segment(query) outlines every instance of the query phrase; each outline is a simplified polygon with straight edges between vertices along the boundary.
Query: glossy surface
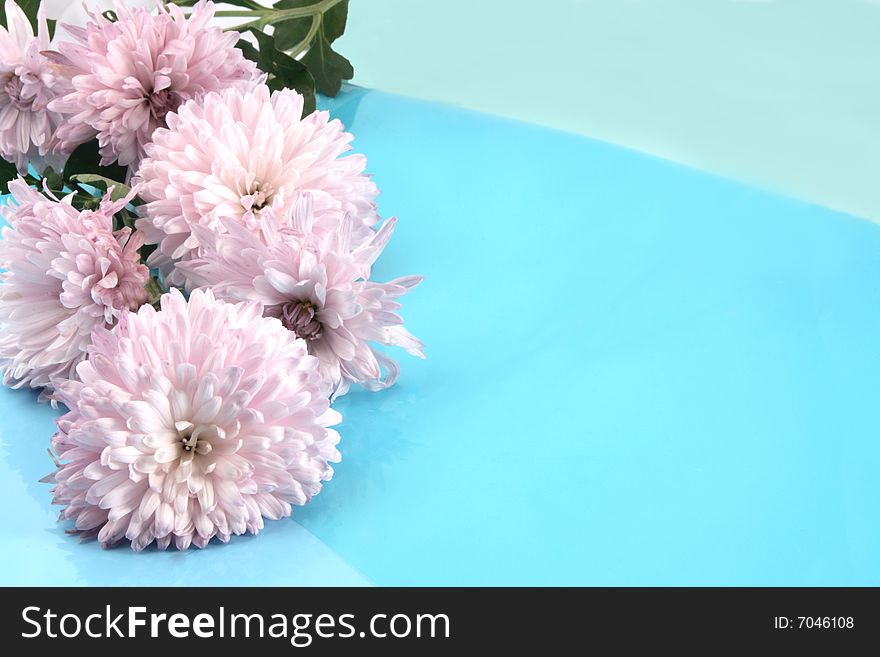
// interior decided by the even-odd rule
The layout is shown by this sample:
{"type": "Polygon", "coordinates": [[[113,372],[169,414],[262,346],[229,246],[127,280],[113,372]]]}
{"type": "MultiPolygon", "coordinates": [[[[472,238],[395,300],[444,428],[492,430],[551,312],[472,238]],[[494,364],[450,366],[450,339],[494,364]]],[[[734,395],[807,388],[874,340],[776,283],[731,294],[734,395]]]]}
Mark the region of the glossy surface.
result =
{"type": "Polygon", "coordinates": [[[237,584],[303,582],[397,584],[880,584],[878,389],[880,382],[880,226],[766,193],[583,138],[364,90],[353,90],[334,101],[334,112],[352,128],[382,191],[381,211],[401,217],[398,230],[375,273],[378,279],[419,272],[428,279],[404,301],[408,326],[427,343],[428,361],[402,356],[402,382],[386,393],[355,392],[340,401],[343,462],[324,492],[290,521],[270,523],[266,534],[184,554],[107,552],[64,535],[40,478],[51,466],[44,450],[54,413],[27,393],[0,390],[1,583],[237,584]]]}
{"type": "Polygon", "coordinates": [[[351,3],[348,26],[337,47],[355,64],[355,83],[363,86],[456,105],[559,128],[629,147],[848,212],[880,221],[880,187],[875,179],[880,166],[880,39],[880,4],[875,0],[559,0],[544,3],[531,0],[373,0],[351,3]]]}

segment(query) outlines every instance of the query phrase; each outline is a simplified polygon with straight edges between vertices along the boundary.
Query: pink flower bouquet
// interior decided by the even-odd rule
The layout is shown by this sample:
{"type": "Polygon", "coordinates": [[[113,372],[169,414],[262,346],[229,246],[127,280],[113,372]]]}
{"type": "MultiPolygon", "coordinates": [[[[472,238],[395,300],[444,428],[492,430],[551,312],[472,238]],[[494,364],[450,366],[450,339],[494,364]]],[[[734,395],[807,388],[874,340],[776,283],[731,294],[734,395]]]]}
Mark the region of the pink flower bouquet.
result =
{"type": "Polygon", "coordinates": [[[138,551],[150,545],[182,549],[261,530],[264,520],[284,518],[319,492],[340,458],[333,400],[356,385],[378,391],[396,382],[400,368],[378,345],[396,346],[423,358],[422,344],[402,326],[399,299],[421,281],[416,275],[377,283],[370,271],[392,236],[396,219],[381,220],[376,211],[377,188],[365,171],[366,158],[349,152],[352,136],[326,112],[315,110],[315,90],[333,96],[353,69],[331,46],[345,27],[347,1],[323,0],[293,8],[264,7],[248,0],[226,3],[237,8],[219,12],[209,0],[160,3],[154,10],[117,5],[114,11],[92,14],[85,27],[53,24],[43,11],[6,0],[0,39],[0,145],[3,191],[10,193],[0,245],[0,366],[6,386],[39,388],[41,398],[66,407],[51,445],[57,468],[49,477],[53,499],[75,532],[109,546],[127,542],[138,551]],[[233,30],[219,26],[214,16],[252,19],[233,30]],[[326,65],[310,70],[317,57],[326,65]]]}

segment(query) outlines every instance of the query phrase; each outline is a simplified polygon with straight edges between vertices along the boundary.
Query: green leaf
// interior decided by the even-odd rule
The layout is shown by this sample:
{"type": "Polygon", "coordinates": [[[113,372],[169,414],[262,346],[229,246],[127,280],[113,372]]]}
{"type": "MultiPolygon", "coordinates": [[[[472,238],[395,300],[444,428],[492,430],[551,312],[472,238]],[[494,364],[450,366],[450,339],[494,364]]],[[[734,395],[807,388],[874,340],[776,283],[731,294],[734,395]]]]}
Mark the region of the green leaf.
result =
{"type": "MultiPolygon", "coordinates": [[[[342,82],[353,77],[354,71],[349,60],[334,50],[331,44],[344,33],[348,12],[348,0],[341,0],[323,12],[323,0],[280,0],[270,9],[263,7],[254,12],[254,17],[260,16],[259,26],[272,25],[272,35],[267,35],[253,25],[249,29],[258,41],[259,50],[243,41],[239,43],[239,48],[263,70],[269,74],[269,85],[274,88],[293,87],[307,98],[307,106],[311,106],[315,88],[325,95],[334,96],[339,92],[342,82]],[[280,20],[284,12],[291,9],[312,11],[314,15],[280,20]],[[288,51],[293,51],[293,57],[284,54],[288,51]],[[304,51],[301,59],[295,59],[304,51]]],[[[252,8],[252,0],[235,0],[228,3],[252,8]]],[[[177,4],[190,7],[192,0],[173,0],[177,4]]]]}
{"type": "Polygon", "coordinates": [[[63,176],[64,180],[71,180],[73,176],[80,174],[95,174],[111,180],[126,180],[128,171],[126,167],[115,164],[104,166],[100,165],[100,156],[98,142],[96,139],[78,146],[69,157],[64,167],[63,176]]]}
{"type": "MultiPolygon", "coordinates": [[[[274,36],[277,48],[283,52],[293,49],[306,40],[313,26],[314,21],[318,21],[317,29],[300,61],[308,67],[315,81],[317,90],[328,96],[335,96],[340,90],[342,81],[351,79],[354,73],[352,65],[347,59],[332,48],[332,43],[344,33],[348,14],[348,0],[343,0],[318,16],[296,18],[274,24],[274,36]]],[[[279,10],[310,7],[316,4],[316,0],[282,0],[273,6],[279,10]]]]}
{"type": "Polygon", "coordinates": [[[313,21],[315,17],[302,17],[279,22],[274,25],[273,37],[275,38],[276,46],[280,51],[289,51],[302,42],[307,36],[313,21]]]}
{"type": "Polygon", "coordinates": [[[273,90],[288,88],[294,89],[304,96],[305,102],[304,115],[310,114],[315,108],[315,83],[313,78],[306,66],[283,53],[276,51],[275,68],[275,75],[267,84],[273,90]]]}
{"type": "MultiPolygon", "coordinates": [[[[332,43],[344,33],[347,20],[349,0],[343,0],[323,13],[321,27],[328,42],[332,43]]],[[[279,10],[307,8],[319,4],[320,0],[281,0],[272,7],[279,10]]],[[[278,30],[280,25],[299,22],[304,23],[297,28],[300,32],[298,41],[304,39],[311,25],[312,17],[302,17],[296,19],[292,19],[275,24],[275,33],[276,41],[281,41],[278,37],[278,30]]]]}
{"type": "MultiPolygon", "coordinates": [[[[275,38],[277,48],[282,51],[288,51],[298,45],[306,38],[314,20],[315,16],[307,16],[274,23],[273,37],[275,38]]],[[[322,0],[281,0],[272,7],[278,10],[306,8],[317,4],[322,0]]]]}
{"type": "Polygon", "coordinates": [[[343,35],[346,26],[349,1],[344,0],[333,7],[326,12],[324,14],[322,23],[325,37],[331,43],[343,35]]]}
{"type": "Polygon", "coordinates": [[[131,214],[125,207],[117,213],[116,217],[120,219],[121,227],[128,227],[133,233],[136,229],[136,217],[131,214]]]}
{"type": "Polygon", "coordinates": [[[269,74],[268,85],[273,90],[288,88],[294,89],[304,96],[304,116],[314,111],[315,107],[315,82],[311,74],[305,65],[286,54],[278,50],[273,37],[251,27],[251,32],[257,40],[259,50],[246,41],[239,41],[238,46],[246,57],[256,63],[260,69],[269,74]]]}
{"type": "Polygon", "coordinates": [[[51,167],[46,167],[42,174],[43,179],[50,190],[62,192],[64,188],[64,182],[60,173],[56,171],[51,167]]]}
{"type": "Polygon", "coordinates": [[[237,48],[241,50],[245,57],[257,64],[260,69],[265,71],[263,58],[258,49],[249,42],[244,40],[239,40],[236,45],[237,48]]]}
{"type": "Polygon", "coordinates": [[[336,96],[341,88],[342,81],[351,79],[355,73],[349,60],[332,49],[331,43],[323,29],[319,29],[315,39],[301,60],[308,68],[314,78],[317,90],[328,96],[336,96]]]}
{"type": "Polygon", "coordinates": [[[5,194],[9,194],[8,183],[16,178],[18,174],[17,169],[15,165],[1,158],[0,159],[0,193],[5,194]]]}
{"type": "Polygon", "coordinates": [[[123,183],[100,175],[83,173],[74,175],[69,178],[71,182],[79,183],[92,186],[103,191],[106,191],[112,188],[111,196],[111,200],[116,201],[122,199],[130,193],[131,188],[123,183]]]}

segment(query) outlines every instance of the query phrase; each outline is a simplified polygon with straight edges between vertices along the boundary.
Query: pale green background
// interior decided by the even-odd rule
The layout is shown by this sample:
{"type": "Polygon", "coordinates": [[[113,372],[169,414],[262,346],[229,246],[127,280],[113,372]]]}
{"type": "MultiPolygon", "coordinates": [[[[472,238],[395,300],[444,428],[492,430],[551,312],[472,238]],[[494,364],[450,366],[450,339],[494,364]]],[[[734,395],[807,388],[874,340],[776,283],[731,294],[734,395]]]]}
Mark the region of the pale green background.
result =
{"type": "Polygon", "coordinates": [[[726,0],[532,0],[352,0],[348,29],[338,48],[355,63],[357,84],[462,106],[564,129],[630,147],[875,220],[880,220],[880,27],[880,2],[849,0],[789,0],[753,2],[726,0]]]}

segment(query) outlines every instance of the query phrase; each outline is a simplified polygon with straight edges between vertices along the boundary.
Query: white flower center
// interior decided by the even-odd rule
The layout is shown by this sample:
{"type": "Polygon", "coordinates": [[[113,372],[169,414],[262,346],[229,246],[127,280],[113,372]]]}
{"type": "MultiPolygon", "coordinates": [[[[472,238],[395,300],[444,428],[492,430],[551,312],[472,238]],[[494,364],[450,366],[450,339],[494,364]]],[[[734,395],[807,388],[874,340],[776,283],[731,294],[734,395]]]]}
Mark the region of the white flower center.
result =
{"type": "Polygon", "coordinates": [[[181,456],[181,462],[191,462],[196,454],[203,455],[209,454],[213,449],[210,439],[216,438],[218,434],[217,427],[213,425],[195,425],[191,422],[187,421],[177,421],[175,426],[181,441],[183,449],[181,456]]]}
{"type": "Polygon", "coordinates": [[[258,212],[268,205],[270,205],[276,190],[272,184],[268,182],[255,180],[247,184],[241,185],[241,204],[245,211],[249,211],[258,212]]]}

